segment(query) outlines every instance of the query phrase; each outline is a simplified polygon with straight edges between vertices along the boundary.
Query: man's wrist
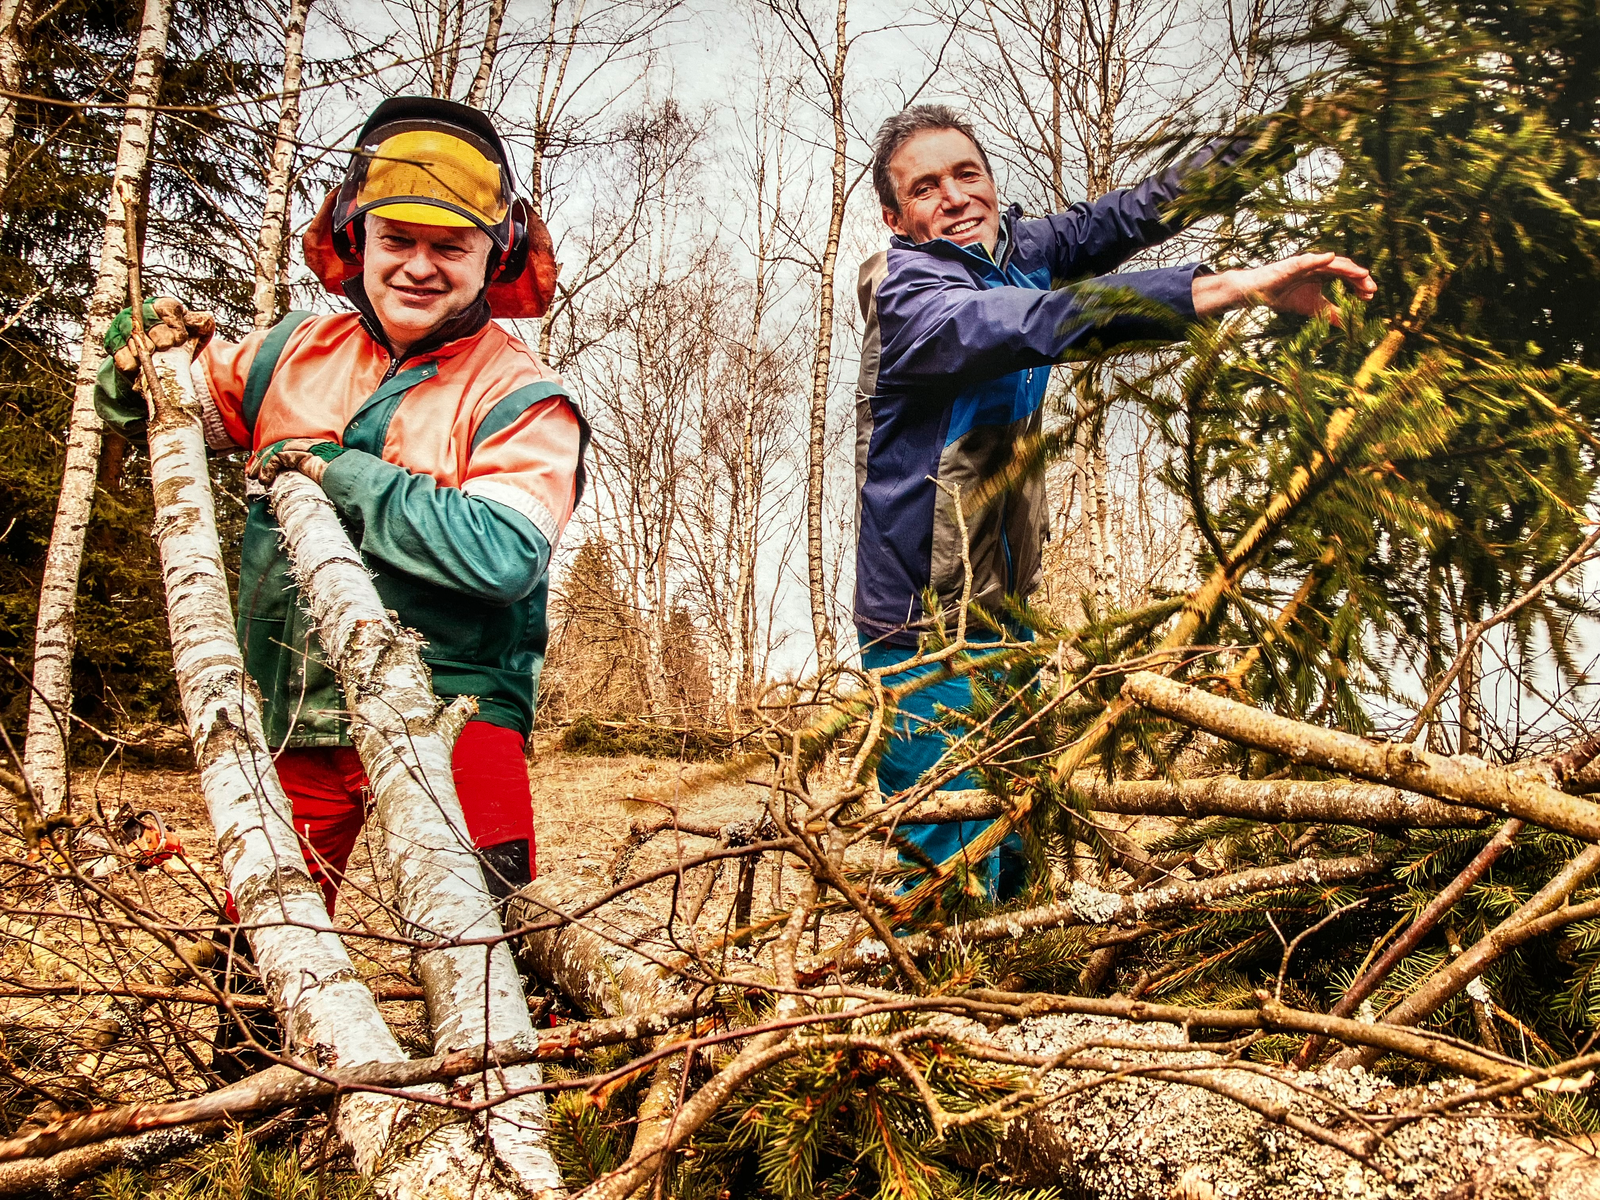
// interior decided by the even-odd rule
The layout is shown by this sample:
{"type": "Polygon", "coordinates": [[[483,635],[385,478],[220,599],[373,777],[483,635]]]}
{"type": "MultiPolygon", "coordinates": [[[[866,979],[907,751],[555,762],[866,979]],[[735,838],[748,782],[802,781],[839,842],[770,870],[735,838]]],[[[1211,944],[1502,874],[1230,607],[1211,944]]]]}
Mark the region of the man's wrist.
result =
{"type": "Polygon", "coordinates": [[[1200,319],[1220,316],[1233,309],[1241,307],[1245,304],[1244,290],[1240,285],[1237,271],[1224,271],[1218,273],[1196,274],[1192,282],[1192,300],[1196,315],[1200,319]]]}

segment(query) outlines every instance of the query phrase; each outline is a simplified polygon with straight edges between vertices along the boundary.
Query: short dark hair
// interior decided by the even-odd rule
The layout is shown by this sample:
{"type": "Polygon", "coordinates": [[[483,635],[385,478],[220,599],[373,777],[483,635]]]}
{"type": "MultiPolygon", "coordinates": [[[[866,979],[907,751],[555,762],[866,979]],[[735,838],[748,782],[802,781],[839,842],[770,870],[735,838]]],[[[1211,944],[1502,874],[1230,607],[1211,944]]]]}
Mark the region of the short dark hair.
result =
{"type": "Polygon", "coordinates": [[[899,201],[889,174],[889,162],[897,151],[917,133],[932,130],[954,130],[966,136],[974,145],[985,170],[992,179],[993,173],[985,152],[976,135],[973,125],[953,108],[940,104],[921,104],[908,107],[884,122],[873,141],[872,180],[881,205],[898,214],[900,210],[899,201]]]}

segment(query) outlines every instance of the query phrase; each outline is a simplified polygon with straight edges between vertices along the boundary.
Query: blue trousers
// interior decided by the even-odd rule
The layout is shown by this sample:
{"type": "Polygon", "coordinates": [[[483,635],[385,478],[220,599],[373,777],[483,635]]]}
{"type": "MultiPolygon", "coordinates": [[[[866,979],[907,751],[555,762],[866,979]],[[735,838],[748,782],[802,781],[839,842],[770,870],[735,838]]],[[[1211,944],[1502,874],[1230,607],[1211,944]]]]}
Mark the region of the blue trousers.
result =
{"type": "MultiPolygon", "coordinates": [[[[889,796],[914,786],[944,755],[952,735],[937,725],[936,705],[951,710],[964,710],[973,703],[969,680],[963,676],[928,685],[901,698],[878,770],[879,790],[889,796]]],[[[1026,864],[1021,838],[1014,831],[980,863],[971,863],[973,874],[983,879],[991,900],[1007,899],[1019,894],[1024,881],[1026,864]]],[[[942,862],[959,853],[984,832],[993,822],[972,821],[941,825],[904,824],[896,831],[934,863],[942,862]]],[[[871,644],[864,634],[860,637],[863,666],[869,669],[891,667],[915,653],[907,648],[871,644]]],[[[909,671],[884,675],[884,683],[891,687],[938,669],[937,665],[925,665],[909,671]]],[[[966,772],[945,784],[943,791],[976,790],[981,785],[966,772]]],[[[902,863],[916,862],[901,854],[902,863]]]]}

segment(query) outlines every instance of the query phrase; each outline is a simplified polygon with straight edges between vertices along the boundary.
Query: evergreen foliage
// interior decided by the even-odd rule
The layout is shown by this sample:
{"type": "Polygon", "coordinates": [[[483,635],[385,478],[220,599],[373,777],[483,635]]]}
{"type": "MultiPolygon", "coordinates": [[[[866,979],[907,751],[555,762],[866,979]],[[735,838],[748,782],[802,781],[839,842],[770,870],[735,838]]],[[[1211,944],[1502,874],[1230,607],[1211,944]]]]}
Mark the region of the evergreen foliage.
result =
{"type": "Polygon", "coordinates": [[[221,1142],[149,1169],[117,1167],[94,1179],[86,1188],[93,1200],[369,1200],[374,1194],[370,1183],[345,1167],[326,1163],[306,1164],[294,1144],[264,1143],[254,1138],[241,1126],[234,1126],[221,1142]]]}
{"type": "MultiPolygon", "coordinates": [[[[1248,778],[1318,778],[1317,773],[1115,705],[1125,672],[1175,664],[1189,682],[1303,720],[1367,734],[1384,718],[1372,701],[1405,700],[1413,670],[1431,687],[1455,657],[1464,629],[1522,593],[1564,560],[1581,540],[1600,467],[1600,310],[1582,298],[1600,293],[1600,26],[1591,5],[1542,0],[1466,4],[1413,0],[1382,12],[1350,6],[1308,35],[1327,67],[1267,130],[1243,172],[1196,188],[1191,216],[1234,206],[1246,183],[1255,189],[1225,233],[1229,252],[1254,263],[1305,250],[1335,250],[1371,267],[1381,290],[1369,305],[1340,301],[1337,321],[1250,317],[1195,331],[1178,377],[1121,386],[1112,402],[1146,406],[1170,450],[1167,482],[1187,498],[1203,544],[1196,591],[1121,613],[1085,596],[1082,621],[1057,621],[1025,609],[968,615],[994,632],[1026,626],[1032,638],[964,652],[977,699],[970,713],[946,713],[952,769],[965,764],[996,795],[1027,808],[1019,826],[1039,862],[1128,885],[1072,776],[1077,769],[1133,778],[1238,772],[1248,778]]],[[[1265,890],[1168,918],[1124,953],[1104,989],[1184,1003],[1242,1007],[1278,976],[1288,939],[1339,913],[1294,952],[1283,986],[1286,1001],[1327,1010],[1386,945],[1486,845],[1494,830],[1386,830],[1213,819],[1182,823],[1145,849],[1163,871],[1211,874],[1320,856],[1384,855],[1391,867],[1365,883],[1265,890]]],[[[1484,978],[1505,1046],[1530,1062],[1557,1062],[1587,1046],[1599,1004],[1600,928],[1593,922],[1529,941],[1497,962],[1484,978]]],[[[1569,838],[1528,828],[1368,1001],[1377,1015],[1515,911],[1582,848],[1569,838]]],[[[1570,617],[1590,611],[1569,580],[1525,607],[1512,627],[1514,645],[1531,657],[1543,644],[1563,681],[1578,677],[1570,617]]],[[[944,922],[974,909],[972,880],[953,862],[940,888],[900,903],[912,925],[944,922]]],[[[1058,935],[1037,953],[1052,986],[1074,991],[1083,951],[1058,935]]],[[[1459,996],[1429,1018],[1428,1025],[1478,1042],[1472,1006],[1459,996]]],[[[939,966],[938,979],[992,978],[1000,956],[976,952],[939,966]]],[[[1513,749],[1468,741],[1434,713],[1427,734],[1436,747],[1490,754],[1513,749]]],[[[1056,437],[1021,455],[983,504],[1070,439],[1056,437]]],[[[1552,1121],[1587,1127],[1596,1120],[1584,1097],[1545,1106],[1552,1121]]],[[[1265,1062],[1292,1057],[1300,1039],[1264,1037],[1249,1052],[1265,1062]]],[[[1026,905],[1049,895],[1049,874],[1041,872],[1026,905]]],[[[816,733],[823,745],[841,733],[843,719],[816,733]]],[[[924,648],[949,645],[949,627],[924,648]]],[[[1007,955],[1028,960],[1027,939],[1007,955]]]]}
{"type": "MultiPolygon", "coordinates": [[[[24,92],[41,99],[19,101],[11,176],[0,195],[0,390],[0,531],[0,661],[0,713],[13,732],[24,726],[40,573],[51,530],[82,323],[97,271],[108,192],[123,113],[118,106],[142,12],[139,3],[67,0],[24,35],[24,92]]],[[[209,0],[178,4],[160,100],[190,110],[159,115],[147,190],[146,290],[179,294],[190,306],[215,311],[226,332],[240,333],[251,325],[249,257],[270,141],[270,126],[249,127],[226,116],[229,108],[195,111],[276,88],[275,68],[249,41],[251,27],[209,0]]],[[[158,560],[149,533],[151,510],[144,456],[113,434],[102,453],[101,483],[85,548],[73,677],[74,713],[112,735],[177,716],[158,560]]],[[[238,537],[243,515],[223,497],[239,493],[236,461],[218,459],[216,477],[225,540],[238,537]]],[[[93,752],[94,737],[76,738],[80,751],[93,752]]]]}

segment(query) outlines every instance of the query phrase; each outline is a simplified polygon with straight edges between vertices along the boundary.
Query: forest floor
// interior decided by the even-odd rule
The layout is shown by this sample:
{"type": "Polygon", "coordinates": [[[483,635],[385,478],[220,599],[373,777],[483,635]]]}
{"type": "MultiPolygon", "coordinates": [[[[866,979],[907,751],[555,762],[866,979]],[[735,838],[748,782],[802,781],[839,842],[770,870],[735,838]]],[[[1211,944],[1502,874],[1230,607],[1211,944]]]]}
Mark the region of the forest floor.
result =
{"type": "MultiPolygon", "coordinates": [[[[119,869],[79,888],[41,877],[36,869],[11,871],[0,882],[0,977],[51,985],[55,995],[18,994],[17,986],[0,987],[0,1046],[29,1064],[62,1071],[53,1094],[69,1107],[204,1090],[216,1009],[209,1006],[97,994],[107,987],[194,987],[156,931],[159,926],[190,951],[201,950],[221,920],[222,880],[216,843],[195,770],[132,766],[74,773],[75,802],[81,812],[156,811],[184,849],[183,857],[154,870],[119,869]]],[[[694,766],[633,756],[595,757],[563,753],[550,736],[536,739],[529,761],[540,878],[578,883],[598,893],[611,886],[616,856],[634,821],[668,815],[659,806],[630,799],[644,792],[660,794],[694,766]]],[[[388,879],[371,822],[352,858],[336,914],[356,969],[376,988],[415,988],[410,946],[395,937],[388,879]]],[[[763,811],[763,792],[751,786],[718,785],[684,799],[683,818],[721,823],[757,816],[763,811]]],[[[384,1014],[411,1053],[430,1052],[425,1012],[421,1001],[385,1001],[384,1014]]],[[[0,1087],[0,1120],[8,1128],[51,1117],[60,1107],[33,1094],[0,1087]]],[[[670,832],[657,835],[625,868],[630,875],[669,863],[679,843],[670,832]]],[[[647,888],[643,902],[667,906],[672,879],[647,888]]],[[[771,903],[775,881],[768,869],[756,905],[771,903]]],[[[720,919],[725,902],[708,904],[703,920],[720,919]]],[[[708,843],[685,836],[681,848],[690,853],[708,843]]]]}
{"type": "MultiPolygon", "coordinates": [[[[75,802],[80,812],[156,811],[185,850],[182,856],[155,870],[118,869],[83,886],[17,869],[0,883],[0,1047],[20,1064],[52,1077],[49,1096],[29,1087],[0,1088],[0,1122],[11,1133],[81,1107],[194,1094],[218,1085],[209,1070],[217,1010],[209,1004],[150,997],[149,987],[194,989],[172,947],[203,954],[221,918],[222,878],[215,840],[195,770],[134,765],[74,773],[75,802]],[[42,983],[54,994],[33,994],[42,983]]],[[[672,813],[661,801],[678,804],[679,820],[701,827],[759,821],[765,810],[766,788],[750,783],[722,782],[677,793],[674,784],[695,777],[700,765],[631,755],[591,756],[567,752],[549,735],[536,738],[529,759],[540,879],[598,895],[623,880],[655,873],[662,876],[588,920],[596,927],[613,924],[622,936],[659,924],[661,912],[685,913],[704,899],[697,923],[677,921],[663,950],[714,945],[733,919],[736,867],[672,871],[675,863],[711,848],[711,840],[664,829],[619,858],[634,825],[656,825],[672,813]],[[720,869],[713,888],[707,873],[720,869]]],[[[431,1053],[431,1037],[421,999],[386,997],[419,995],[410,942],[399,936],[377,833],[370,822],[352,858],[335,916],[357,970],[379,996],[385,1017],[409,1054],[431,1053]]],[[[751,899],[755,917],[785,909],[801,875],[770,853],[758,866],[751,899]]],[[[840,911],[813,933],[813,951],[842,936],[855,919],[840,911]]],[[[869,870],[890,865],[880,843],[864,843],[851,852],[852,866],[869,870]]],[[[530,1002],[563,1014],[566,1005],[535,980],[529,980],[530,1002]]],[[[300,1156],[326,1154],[327,1144],[314,1126],[303,1126],[300,1156]]],[[[133,1195],[153,1184],[139,1180],[133,1195]]]]}

